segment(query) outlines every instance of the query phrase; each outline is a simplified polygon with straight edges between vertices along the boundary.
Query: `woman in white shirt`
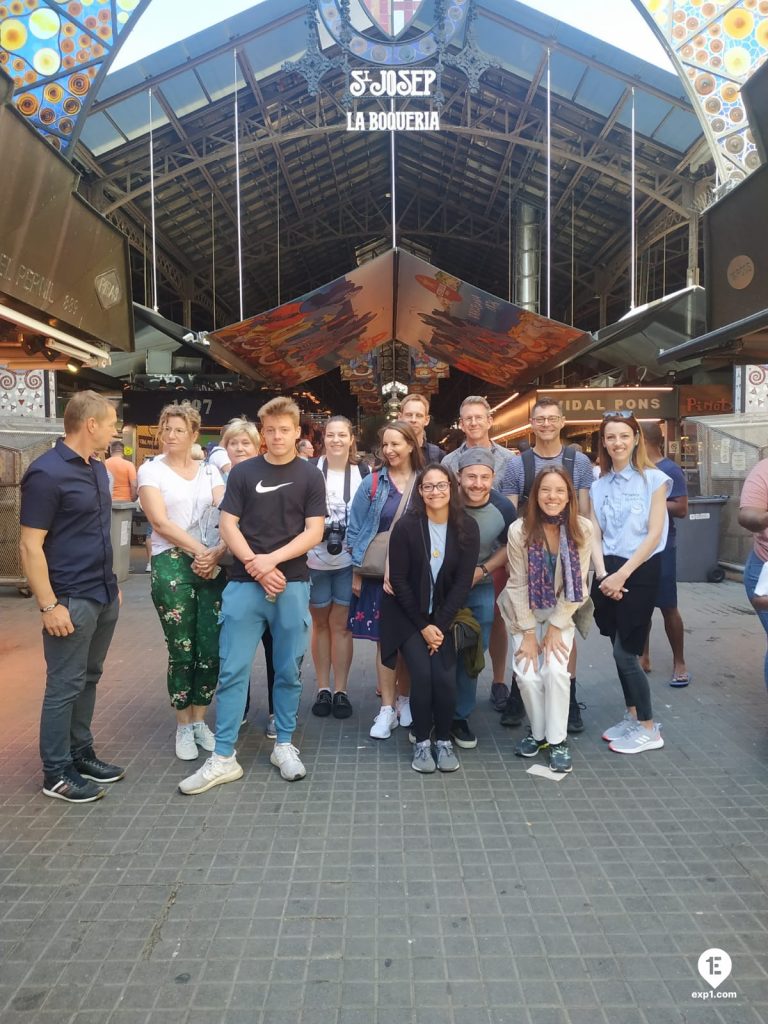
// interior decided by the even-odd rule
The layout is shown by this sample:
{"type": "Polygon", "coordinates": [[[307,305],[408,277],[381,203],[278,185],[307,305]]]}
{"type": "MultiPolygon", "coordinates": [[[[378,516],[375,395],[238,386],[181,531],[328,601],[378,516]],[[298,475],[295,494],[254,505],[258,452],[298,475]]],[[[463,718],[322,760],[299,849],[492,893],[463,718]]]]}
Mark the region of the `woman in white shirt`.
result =
{"type": "Polygon", "coordinates": [[[592,588],[596,622],[601,633],[611,639],[614,658],[626,705],[624,720],[602,733],[613,751],[630,754],[661,748],[664,744],[658,724],[654,721],[648,679],[640,663],[654,608],[661,565],[661,554],[666,544],[668,528],[667,499],[672,482],[647,456],[643,435],[635,416],[628,412],[605,413],[600,429],[599,459],[602,473],[590,489],[595,577],[592,588]]]}
{"type": "Polygon", "coordinates": [[[358,455],[351,422],[345,416],[335,415],[326,423],[324,434],[324,452],[316,462],[326,481],[327,511],[323,541],[308,553],[307,560],[311,578],[310,607],[313,623],[311,646],[317,681],[318,691],[311,711],[320,718],[331,714],[338,719],[348,718],[353,712],[347,693],[348,678],[353,652],[353,639],[348,627],[348,612],[352,594],[352,558],[345,540],[351,502],[362,480],[369,471],[358,455]],[[333,693],[329,680],[333,669],[333,693]]]}
{"type": "Polygon", "coordinates": [[[225,579],[218,562],[226,547],[207,548],[201,539],[200,520],[206,509],[219,504],[225,489],[218,469],[193,460],[191,452],[200,428],[200,414],[187,402],[164,407],[157,428],[164,455],[142,465],[138,472],[139,499],[152,529],[151,594],[164,632],[168,650],[167,688],[177,717],[176,756],[187,761],[199,757],[198,745],[209,751],[214,749],[214,735],[204,722],[204,714],[213,697],[218,679],[219,653],[219,612],[225,579]]]}

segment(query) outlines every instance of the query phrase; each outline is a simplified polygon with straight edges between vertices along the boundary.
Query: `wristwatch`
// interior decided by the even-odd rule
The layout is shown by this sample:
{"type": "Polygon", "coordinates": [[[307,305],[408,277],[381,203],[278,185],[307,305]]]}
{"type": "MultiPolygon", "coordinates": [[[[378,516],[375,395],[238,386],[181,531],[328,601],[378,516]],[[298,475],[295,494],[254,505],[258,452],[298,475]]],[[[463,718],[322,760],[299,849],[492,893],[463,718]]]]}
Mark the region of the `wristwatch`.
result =
{"type": "Polygon", "coordinates": [[[489,573],[485,564],[483,563],[482,563],[478,566],[481,570],[483,578],[487,578],[489,575],[489,573]]]}
{"type": "Polygon", "coordinates": [[[58,606],[60,602],[56,599],[53,603],[40,608],[40,612],[44,614],[52,611],[58,606]]]}

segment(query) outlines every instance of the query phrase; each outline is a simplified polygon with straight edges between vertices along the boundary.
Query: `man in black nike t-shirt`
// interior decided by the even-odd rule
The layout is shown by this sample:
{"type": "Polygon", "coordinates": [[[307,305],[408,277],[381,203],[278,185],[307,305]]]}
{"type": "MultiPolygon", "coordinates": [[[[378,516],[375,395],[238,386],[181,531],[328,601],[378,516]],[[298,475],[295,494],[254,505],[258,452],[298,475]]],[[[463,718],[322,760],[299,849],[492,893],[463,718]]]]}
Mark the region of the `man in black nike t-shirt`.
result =
{"type": "Polygon", "coordinates": [[[310,621],[307,552],[322,540],[326,509],[325,481],[317,468],[296,455],[296,442],[300,434],[299,408],[291,399],[278,397],[263,406],[259,414],[266,454],[233,466],[221,506],[221,535],[235,557],[222,598],[222,625],[220,639],[220,672],[216,698],[216,744],[214,753],[197,773],[180,783],[181,792],[195,794],[242,777],[243,771],[236,759],[234,745],[243,716],[251,664],[266,625],[273,636],[274,691],[273,696],[277,739],[270,759],[288,782],[300,779],[307,773],[292,742],[301,691],[299,669],[307,644],[310,621]]]}

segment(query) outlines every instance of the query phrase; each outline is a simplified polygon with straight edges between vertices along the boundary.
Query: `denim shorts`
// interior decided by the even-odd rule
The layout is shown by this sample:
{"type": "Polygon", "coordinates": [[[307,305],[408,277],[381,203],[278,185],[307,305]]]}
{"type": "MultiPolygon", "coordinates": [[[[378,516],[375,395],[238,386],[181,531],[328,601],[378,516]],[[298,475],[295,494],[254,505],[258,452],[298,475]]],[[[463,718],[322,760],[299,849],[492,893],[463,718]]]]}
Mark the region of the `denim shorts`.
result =
{"type": "Polygon", "coordinates": [[[311,585],[309,602],[311,607],[320,608],[329,607],[332,603],[344,606],[349,606],[352,595],[352,582],[353,570],[351,565],[339,569],[327,570],[310,569],[310,575],[311,585]]]}

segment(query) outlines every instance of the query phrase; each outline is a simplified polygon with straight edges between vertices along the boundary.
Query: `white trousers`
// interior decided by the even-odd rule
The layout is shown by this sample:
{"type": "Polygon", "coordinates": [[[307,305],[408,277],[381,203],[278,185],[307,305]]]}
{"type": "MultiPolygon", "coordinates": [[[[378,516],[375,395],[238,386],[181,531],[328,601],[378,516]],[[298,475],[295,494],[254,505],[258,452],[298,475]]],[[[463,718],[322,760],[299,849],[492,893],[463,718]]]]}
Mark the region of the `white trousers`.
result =
{"type": "MultiPolygon", "coordinates": [[[[551,745],[561,743],[566,739],[570,696],[570,678],[568,670],[568,657],[574,641],[575,630],[572,626],[562,631],[562,640],[568,650],[561,662],[558,656],[552,655],[545,661],[544,656],[538,657],[538,664],[526,663],[527,667],[523,672],[522,663],[515,658],[523,640],[523,634],[517,633],[511,635],[514,656],[514,668],[520,691],[529,720],[533,737],[538,740],[545,739],[551,745]]],[[[548,620],[537,621],[536,638],[540,645],[548,627],[548,620]]]]}

